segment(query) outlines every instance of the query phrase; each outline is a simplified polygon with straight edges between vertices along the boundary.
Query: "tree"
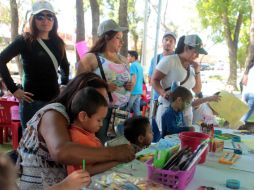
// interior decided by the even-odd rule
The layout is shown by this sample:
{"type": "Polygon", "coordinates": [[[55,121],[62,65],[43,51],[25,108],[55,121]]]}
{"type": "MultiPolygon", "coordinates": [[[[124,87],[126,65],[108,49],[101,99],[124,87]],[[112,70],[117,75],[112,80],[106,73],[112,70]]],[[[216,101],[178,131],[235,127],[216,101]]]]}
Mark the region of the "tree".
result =
{"type": "MultiPolygon", "coordinates": [[[[83,0],[76,0],[76,42],[82,41],[85,40],[85,32],[84,19],[84,15],[83,0]]],[[[77,56],[77,60],[79,60],[78,55],[77,56]]]]}
{"type": "Polygon", "coordinates": [[[128,15],[129,31],[130,33],[133,41],[134,43],[134,50],[140,52],[138,49],[139,32],[137,28],[139,22],[143,21],[143,18],[137,15],[137,12],[135,10],[136,0],[129,0],[128,3],[128,15]]]}
{"type": "Polygon", "coordinates": [[[9,7],[4,4],[0,2],[0,23],[9,24],[11,21],[10,12],[9,7]]]}
{"type": "Polygon", "coordinates": [[[97,39],[97,32],[98,26],[100,22],[100,16],[99,5],[97,0],[90,0],[91,11],[92,15],[92,30],[93,44],[97,39]]]}
{"type": "MultiPolygon", "coordinates": [[[[0,24],[10,24],[11,20],[10,13],[10,9],[8,5],[7,5],[2,2],[0,2],[0,24]]],[[[1,36],[0,37],[0,44],[4,43],[3,44],[5,45],[9,40],[8,40],[5,38],[1,36]]]]}
{"type": "Polygon", "coordinates": [[[202,25],[206,28],[212,28],[212,37],[215,42],[221,41],[225,38],[228,48],[229,59],[230,69],[230,74],[228,80],[228,84],[233,86],[234,89],[237,89],[237,56],[239,37],[241,34],[241,26],[246,25],[246,21],[250,15],[250,7],[249,0],[240,0],[242,1],[236,0],[197,0],[197,8],[201,19],[202,25]]]}
{"type": "Polygon", "coordinates": [[[248,62],[252,59],[254,58],[254,0],[251,0],[251,7],[252,11],[251,16],[251,20],[250,35],[250,43],[248,51],[248,55],[246,59],[245,66],[247,66],[248,62]]]}
{"type": "MultiPolygon", "coordinates": [[[[110,10],[108,16],[109,14],[109,17],[117,22],[117,19],[119,24],[119,25],[123,27],[128,27],[127,13],[128,5],[128,0],[122,0],[118,1],[112,0],[107,0],[107,4],[106,4],[108,9],[110,10]],[[119,9],[114,8],[116,7],[119,7],[119,9]],[[117,17],[118,15],[118,19],[117,17]]],[[[120,52],[123,56],[127,56],[128,52],[128,31],[124,31],[126,32],[123,32],[123,46],[120,52]]]]}
{"type": "MultiPolygon", "coordinates": [[[[10,5],[11,21],[11,40],[13,41],[16,37],[18,35],[19,21],[18,8],[16,0],[10,0],[10,5]]],[[[23,71],[23,67],[21,65],[19,57],[17,55],[16,59],[15,57],[16,63],[18,67],[20,78],[22,75],[23,71]]]]}
{"type": "MultiPolygon", "coordinates": [[[[127,14],[128,0],[120,0],[119,11],[118,13],[119,17],[119,21],[120,25],[124,27],[128,27],[127,14]]],[[[123,32],[123,45],[124,43],[123,47],[122,47],[120,52],[122,55],[127,57],[128,51],[128,31],[124,31],[126,32],[123,32]]]]}

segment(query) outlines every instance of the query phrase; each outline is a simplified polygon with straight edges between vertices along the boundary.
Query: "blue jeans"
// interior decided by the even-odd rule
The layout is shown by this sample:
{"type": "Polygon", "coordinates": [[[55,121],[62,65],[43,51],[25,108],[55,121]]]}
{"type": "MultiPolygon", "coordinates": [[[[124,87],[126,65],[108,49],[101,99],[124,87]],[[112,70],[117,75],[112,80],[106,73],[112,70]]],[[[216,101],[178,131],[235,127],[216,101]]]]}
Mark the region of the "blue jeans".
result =
{"type": "Polygon", "coordinates": [[[140,116],[141,114],[140,109],[140,105],[141,95],[131,95],[130,99],[129,100],[127,110],[130,111],[131,111],[132,108],[133,111],[134,116],[140,116]]]}
{"type": "Polygon", "coordinates": [[[254,115],[254,94],[252,93],[248,93],[244,94],[244,97],[243,97],[246,103],[247,103],[250,110],[243,116],[241,120],[245,122],[248,122],[248,120],[253,113],[254,115]]]}
{"type": "Polygon", "coordinates": [[[29,103],[25,101],[21,101],[20,104],[19,109],[20,117],[22,128],[23,132],[27,126],[26,125],[26,124],[33,116],[38,110],[45,106],[48,102],[43,101],[39,101],[35,100],[33,102],[29,103]]]}

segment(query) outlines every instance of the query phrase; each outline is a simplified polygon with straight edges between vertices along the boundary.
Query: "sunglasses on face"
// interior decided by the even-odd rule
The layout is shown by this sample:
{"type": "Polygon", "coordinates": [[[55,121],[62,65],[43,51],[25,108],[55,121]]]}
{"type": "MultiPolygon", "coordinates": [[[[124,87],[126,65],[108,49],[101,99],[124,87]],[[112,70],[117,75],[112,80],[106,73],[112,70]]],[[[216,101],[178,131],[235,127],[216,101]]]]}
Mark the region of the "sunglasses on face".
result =
{"type": "Polygon", "coordinates": [[[40,14],[36,14],[35,17],[37,20],[42,21],[46,19],[49,21],[52,21],[50,22],[54,21],[54,15],[52,14],[46,14],[38,13],[40,14]]]}

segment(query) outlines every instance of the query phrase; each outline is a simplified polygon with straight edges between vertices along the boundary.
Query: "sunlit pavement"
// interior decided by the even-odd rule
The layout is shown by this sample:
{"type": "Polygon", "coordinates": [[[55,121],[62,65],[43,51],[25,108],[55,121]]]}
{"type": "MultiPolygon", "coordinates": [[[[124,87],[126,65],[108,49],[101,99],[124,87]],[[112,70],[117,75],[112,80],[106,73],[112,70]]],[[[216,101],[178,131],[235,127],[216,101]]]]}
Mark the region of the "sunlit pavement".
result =
{"type": "MultiPolygon", "coordinates": [[[[204,96],[208,96],[212,95],[217,92],[223,90],[225,90],[234,94],[239,98],[241,98],[241,93],[238,91],[232,91],[232,89],[226,83],[229,75],[229,71],[225,70],[211,70],[207,71],[201,71],[202,90],[204,96]],[[213,77],[216,76],[218,77],[213,77]]],[[[237,74],[239,79],[240,81],[240,73],[237,74]]]]}

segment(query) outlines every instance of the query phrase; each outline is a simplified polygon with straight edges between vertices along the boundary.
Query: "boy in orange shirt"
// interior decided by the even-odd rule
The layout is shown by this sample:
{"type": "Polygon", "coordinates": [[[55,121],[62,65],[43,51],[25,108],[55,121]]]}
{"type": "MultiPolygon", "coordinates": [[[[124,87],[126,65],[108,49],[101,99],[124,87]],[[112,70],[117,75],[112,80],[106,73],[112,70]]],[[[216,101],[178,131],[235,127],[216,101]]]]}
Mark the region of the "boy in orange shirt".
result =
{"type": "MultiPolygon", "coordinates": [[[[103,120],[106,116],[108,108],[108,104],[107,101],[102,94],[100,94],[95,88],[89,87],[84,88],[86,89],[81,89],[75,96],[72,102],[71,107],[71,111],[73,114],[74,122],[69,130],[72,141],[74,142],[92,147],[102,147],[100,140],[94,134],[101,128],[103,124],[103,120]]],[[[101,163],[90,165],[92,164],[87,163],[86,170],[92,175],[103,172],[117,165],[119,163],[115,161],[111,161],[109,162],[101,163]]],[[[82,168],[82,165],[69,165],[67,167],[68,175],[74,171],[82,168]]]]}

